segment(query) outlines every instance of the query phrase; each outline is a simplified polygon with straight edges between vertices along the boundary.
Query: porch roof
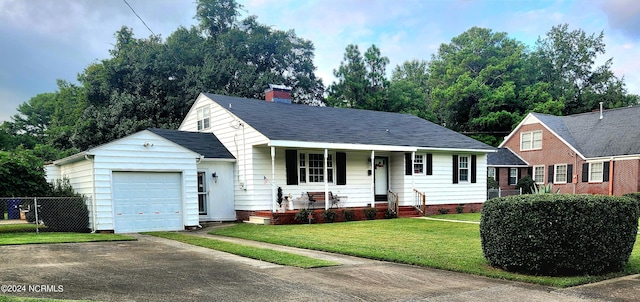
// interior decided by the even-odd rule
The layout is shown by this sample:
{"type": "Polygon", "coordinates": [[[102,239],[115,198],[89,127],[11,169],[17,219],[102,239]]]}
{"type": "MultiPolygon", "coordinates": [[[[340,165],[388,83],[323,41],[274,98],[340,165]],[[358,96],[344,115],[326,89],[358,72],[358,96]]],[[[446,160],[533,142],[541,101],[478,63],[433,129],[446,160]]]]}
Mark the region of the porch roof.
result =
{"type": "Polygon", "coordinates": [[[296,142],[302,145],[317,145],[326,148],[330,146],[352,149],[377,146],[381,149],[396,149],[400,151],[409,151],[421,149],[465,150],[487,152],[493,152],[495,148],[449,129],[412,115],[345,108],[323,107],[268,102],[260,100],[204,93],[206,96],[270,139],[273,145],[296,142]]]}

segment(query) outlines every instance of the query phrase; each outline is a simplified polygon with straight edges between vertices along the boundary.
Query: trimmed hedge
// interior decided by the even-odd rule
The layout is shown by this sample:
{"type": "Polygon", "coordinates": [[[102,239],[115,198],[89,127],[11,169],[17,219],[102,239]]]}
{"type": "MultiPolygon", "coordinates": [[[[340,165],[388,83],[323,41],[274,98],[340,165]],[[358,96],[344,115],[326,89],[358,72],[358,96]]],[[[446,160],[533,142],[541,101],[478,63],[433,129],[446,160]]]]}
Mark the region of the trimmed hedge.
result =
{"type": "Polygon", "coordinates": [[[488,200],[483,206],[480,224],[480,231],[483,254],[491,266],[515,272],[538,275],[561,276],[582,275],[586,274],[595,275],[622,270],[629,258],[637,236],[639,211],[636,201],[626,197],[595,195],[571,195],[535,194],[504,197],[488,200]]]}

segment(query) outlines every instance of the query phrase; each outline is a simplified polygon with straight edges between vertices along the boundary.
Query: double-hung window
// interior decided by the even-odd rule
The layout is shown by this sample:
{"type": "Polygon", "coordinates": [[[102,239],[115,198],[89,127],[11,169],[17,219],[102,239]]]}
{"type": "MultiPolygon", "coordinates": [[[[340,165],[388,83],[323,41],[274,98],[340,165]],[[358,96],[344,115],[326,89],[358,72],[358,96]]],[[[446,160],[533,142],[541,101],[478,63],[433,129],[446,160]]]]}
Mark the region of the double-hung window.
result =
{"type": "Polygon", "coordinates": [[[419,154],[416,154],[415,157],[413,164],[414,170],[414,175],[419,175],[424,174],[424,160],[423,155],[419,154]]]}
{"type": "Polygon", "coordinates": [[[595,163],[590,163],[589,168],[589,182],[603,182],[604,163],[602,162],[593,162],[595,163]]]}
{"type": "Polygon", "coordinates": [[[554,169],[555,171],[554,183],[567,183],[567,164],[557,164],[559,165],[555,165],[554,169]]]}
{"type": "Polygon", "coordinates": [[[544,184],[545,166],[541,165],[543,166],[534,166],[533,169],[533,180],[534,180],[536,184],[544,184]]]}
{"type": "Polygon", "coordinates": [[[469,180],[469,157],[467,156],[460,156],[458,161],[459,181],[460,182],[468,182],[469,180]]]}
{"type": "Polygon", "coordinates": [[[210,110],[209,106],[205,106],[197,109],[197,131],[202,130],[210,128],[210,110]]]}
{"type": "Polygon", "coordinates": [[[495,180],[495,175],[496,169],[494,168],[488,168],[487,172],[487,176],[490,178],[495,180]]]}
{"type": "Polygon", "coordinates": [[[522,132],[521,135],[521,140],[520,149],[524,151],[525,150],[537,150],[542,148],[542,133],[541,129],[536,131],[522,132]]]}
{"type": "Polygon", "coordinates": [[[518,176],[518,168],[510,168],[509,171],[509,177],[508,184],[511,185],[515,185],[517,184],[518,176]]]}
{"type": "MultiPolygon", "coordinates": [[[[299,153],[299,179],[300,183],[304,183],[308,182],[313,183],[321,183],[325,181],[324,174],[324,155],[316,153],[299,153]]],[[[333,181],[333,159],[332,154],[328,154],[327,163],[327,182],[332,183],[333,181]]]]}

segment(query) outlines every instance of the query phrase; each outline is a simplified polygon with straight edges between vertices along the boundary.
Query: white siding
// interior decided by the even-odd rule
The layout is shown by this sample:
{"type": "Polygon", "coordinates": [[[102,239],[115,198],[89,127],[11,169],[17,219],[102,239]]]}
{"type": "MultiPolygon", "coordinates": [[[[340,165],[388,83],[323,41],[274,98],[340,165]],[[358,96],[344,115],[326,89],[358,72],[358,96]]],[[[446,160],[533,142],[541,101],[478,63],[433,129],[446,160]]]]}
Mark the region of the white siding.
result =
{"type": "Polygon", "coordinates": [[[207,161],[203,161],[197,164],[198,172],[205,172],[206,188],[209,193],[207,195],[207,215],[199,215],[200,221],[235,221],[236,217],[234,203],[234,172],[235,162],[207,161]],[[213,180],[212,174],[215,172],[218,177],[216,182],[213,180]]]}
{"type": "MultiPolygon", "coordinates": [[[[255,164],[254,153],[252,146],[261,145],[266,145],[269,140],[263,135],[246,123],[235,116],[224,107],[214,102],[203,94],[200,94],[178,130],[185,131],[197,131],[197,108],[208,105],[211,106],[211,127],[200,132],[212,132],[220,141],[236,158],[235,171],[234,193],[236,206],[237,210],[259,210],[270,209],[270,207],[265,208],[266,200],[259,201],[260,199],[255,197],[253,189],[256,186],[262,186],[264,181],[260,172],[254,172],[252,168],[255,164]]],[[[270,166],[270,156],[267,152],[267,158],[269,158],[269,168],[270,166]]],[[[269,171],[269,178],[271,174],[269,171]]]]}
{"type": "MultiPolygon", "coordinates": [[[[453,163],[452,156],[457,153],[433,153],[433,175],[413,175],[413,182],[416,189],[426,194],[427,204],[447,204],[470,203],[481,203],[486,201],[486,154],[477,154],[476,175],[477,183],[471,183],[471,182],[454,184],[452,179],[453,177],[453,163]]],[[[401,200],[401,205],[408,205],[412,203],[412,197],[411,176],[406,176],[406,181],[401,200]]],[[[470,155],[468,154],[458,153],[458,155],[470,155]]]]}
{"type": "Polygon", "coordinates": [[[148,131],[143,131],[92,150],[95,179],[95,199],[96,222],[95,229],[100,230],[114,230],[114,220],[112,193],[112,171],[178,172],[182,173],[183,207],[183,222],[188,226],[194,226],[199,224],[197,202],[196,154],[191,152],[148,131]]]}

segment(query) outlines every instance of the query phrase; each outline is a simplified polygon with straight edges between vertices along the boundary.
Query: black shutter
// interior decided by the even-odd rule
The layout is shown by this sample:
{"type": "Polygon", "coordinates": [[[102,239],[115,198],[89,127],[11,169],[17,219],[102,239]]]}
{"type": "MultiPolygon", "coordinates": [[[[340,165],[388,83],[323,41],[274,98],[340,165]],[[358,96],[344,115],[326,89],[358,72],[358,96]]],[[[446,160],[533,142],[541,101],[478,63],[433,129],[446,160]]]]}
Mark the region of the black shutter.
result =
{"type": "Polygon", "coordinates": [[[459,182],[459,178],[458,173],[459,173],[458,166],[458,155],[453,155],[452,160],[453,158],[453,172],[452,170],[453,178],[453,183],[455,184],[459,182]]]}
{"type": "Polygon", "coordinates": [[[287,181],[287,185],[296,185],[298,184],[297,157],[297,151],[295,150],[286,150],[285,152],[286,176],[287,181]]]}
{"type": "Polygon", "coordinates": [[[611,162],[604,162],[603,167],[603,182],[607,182],[611,179],[609,179],[610,167],[611,162]]]}
{"type": "Polygon", "coordinates": [[[405,175],[412,175],[413,168],[412,155],[411,153],[405,153],[405,175]]]}
{"type": "Polygon", "coordinates": [[[588,182],[589,180],[589,164],[587,163],[583,163],[582,166],[582,182],[588,182]]]}
{"type": "Polygon", "coordinates": [[[567,167],[567,177],[566,182],[568,183],[572,183],[573,181],[573,166],[572,164],[568,164],[567,167]]]}
{"type": "Polygon", "coordinates": [[[522,178],[522,172],[521,168],[517,168],[517,178],[518,180],[522,178]]]}
{"type": "Polygon", "coordinates": [[[346,173],[346,153],[344,152],[336,152],[336,184],[339,185],[346,185],[347,180],[346,173]]]}
{"type": "Polygon", "coordinates": [[[494,177],[496,181],[499,185],[500,177],[500,168],[496,167],[495,170],[495,177],[494,177]]]}
{"type": "Polygon", "coordinates": [[[433,155],[431,154],[427,154],[427,162],[426,175],[433,175],[433,155]]]}
{"type": "Polygon", "coordinates": [[[477,181],[477,157],[476,155],[472,155],[471,158],[471,183],[476,183],[477,181]]]}
{"type": "Polygon", "coordinates": [[[534,177],[533,172],[533,167],[528,167],[527,170],[527,174],[532,178],[534,177]]]}
{"type": "Polygon", "coordinates": [[[554,165],[549,165],[548,168],[548,183],[554,183],[554,165]]]}

